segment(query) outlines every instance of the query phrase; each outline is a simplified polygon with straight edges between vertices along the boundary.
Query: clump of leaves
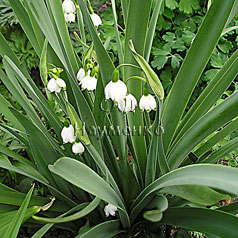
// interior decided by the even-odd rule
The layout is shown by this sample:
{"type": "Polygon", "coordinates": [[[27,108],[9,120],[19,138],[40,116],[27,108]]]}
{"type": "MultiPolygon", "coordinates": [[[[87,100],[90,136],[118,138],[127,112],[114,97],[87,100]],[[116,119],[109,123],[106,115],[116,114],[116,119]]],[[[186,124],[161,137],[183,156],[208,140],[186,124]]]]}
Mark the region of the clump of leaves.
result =
{"type": "Polygon", "coordinates": [[[8,24],[11,26],[18,23],[19,22],[8,0],[0,0],[0,27],[2,27],[8,24]]]}
{"type": "Polygon", "coordinates": [[[27,38],[25,34],[21,31],[12,31],[10,35],[9,44],[12,49],[17,56],[20,61],[21,62],[26,65],[26,66],[30,71],[33,67],[34,68],[38,67],[39,63],[39,59],[30,42],[27,38]]]}

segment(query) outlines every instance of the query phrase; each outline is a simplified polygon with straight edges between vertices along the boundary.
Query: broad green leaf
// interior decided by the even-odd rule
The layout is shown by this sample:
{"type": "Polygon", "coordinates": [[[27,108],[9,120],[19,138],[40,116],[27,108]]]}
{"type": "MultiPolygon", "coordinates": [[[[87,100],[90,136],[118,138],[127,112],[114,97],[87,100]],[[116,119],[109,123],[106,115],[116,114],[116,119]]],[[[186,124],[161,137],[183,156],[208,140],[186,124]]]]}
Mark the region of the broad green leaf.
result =
{"type": "Polygon", "coordinates": [[[123,215],[127,216],[123,202],[118,194],[112,189],[108,183],[95,172],[86,165],[76,160],[69,158],[64,157],[60,159],[53,165],[49,166],[50,171],[60,176],[69,182],[82,189],[90,193],[115,206],[117,206],[123,215]],[[74,174],[78,174],[78,176],[74,176],[74,174]]]}
{"type": "Polygon", "coordinates": [[[236,178],[238,179],[237,169],[224,166],[220,165],[209,165],[196,165],[186,166],[182,168],[174,170],[154,181],[153,183],[146,187],[136,199],[131,206],[131,212],[130,216],[133,221],[137,216],[142,209],[147,205],[148,201],[148,197],[154,192],[160,191],[160,190],[169,186],[182,185],[197,185],[206,186],[224,191],[229,194],[237,193],[238,189],[238,185],[236,182],[236,178]]]}
{"type": "Polygon", "coordinates": [[[219,193],[215,191],[208,187],[203,186],[191,185],[181,185],[179,186],[170,186],[165,188],[161,190],[161,193],[170,194],[177,196],[197,204],[209,206],[213,205],[218,202],[222,200],[229,200],[230,196],[219,193]]]}
{"type": "Polygon", "coordinates": [[[118,234],[123,232],[124,231],[120,230],[120,221],[118,220],[114,220],[112,221],[108,221],[100,224],[92,228],[87,232],[82,235],[77,236],[76,238],[90,238],[94,237],[101,238],[106,238],[104,237],[110,238],[118,234]]]}
{"type": "Polygon", "coordinates": [[[162,219],[163,215],[163,213],[159,210],[152,210],[144,212],[143,217],[147,220],[151,221],[152,222],[158,222],[162,219]]]}
{"type": "Polygon", "coordinates": [[[221,238],[236,238],[237,234],[238,218],[235,216],[228,213],[213,210],[197,208],[170,208],[163,214],[163,218],[160,222],[163,224],[175,225],[176,226],[186,228],[193,231],[198,231],[203,233],[207,233],[215,235],[221,238]]]}
{"type": "Polygon", "coordinates": [[[224,1],[214,0],[196,36],[192,45],[189,50],[176,78],[172,88],[165,102],[165,107],[163,111],[162,118],[162,123],[166,135],[164,138],[164,144],[165,152],[167,153],[170,144],[173,138],[176,129],[183,114],[189,99],[210,57],[217,43],[224,28],[230,13],[234,4],[235,0],[230,0],[224,1]]]}

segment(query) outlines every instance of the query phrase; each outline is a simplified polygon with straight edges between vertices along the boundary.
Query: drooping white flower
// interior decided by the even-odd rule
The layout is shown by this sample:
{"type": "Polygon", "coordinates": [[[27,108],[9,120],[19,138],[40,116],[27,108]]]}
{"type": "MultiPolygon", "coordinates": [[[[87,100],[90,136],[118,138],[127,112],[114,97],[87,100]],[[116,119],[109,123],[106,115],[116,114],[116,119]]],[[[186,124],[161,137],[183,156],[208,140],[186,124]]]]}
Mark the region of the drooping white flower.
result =
{"type": "Polygon", "coordinates": [[[94,26],[98,27],[98,26],[102,24],[101,18],[96,14],[94,13],[92,14],[90,14],[90,16],[93,22],[94,26]]]}
{"type": "Polygon", "coordinates": [[[51,79],[50,79],[47,85],[47,89],[51,92],[54,92],[59,93],[63,87],[64,90],[66,88],[66,84],[64,80],[60,78],[57,79],[57,80],[53,78],[51,79]]]}
{"type": "Polygon", "coordinates": [[[115,205],[109,204],[106,206],[105,205],[104,211],[107,218],[109,215],[115,216],[116,215],[117,207],[113,206],[115,205]]]}
{"type": "MultiPolygon", "coordinates": [[[[81,81],[86,75],[84,68],[80,68],[77,74],[77,78],[80,83],[81,81]]],[[[89,73],[90,75],[90,72],[89,73]]]]}
{"type": "Polygon", "coordinates": [[[125,98],[127,94],[127,87],[125,83],[123,81],[119,80],[115,82],[111,81],[107,84],[104,90],[105,94],[105,99],[107,100],[111,98],[114,102],[118,103],[119,102],[125,98]]]}
{"type": "Polygon", "coordinates": [[[149,112],[149,111],[154,110],[155,110],[157,105],[156,106],[156,101],[154,97],[152,95],[148,94],[149,95],[143,95],[140,100],[139,105],[140,109],[143,111],[145,110],[149,112]]]}
{"type": "Polygon", "coordinates": [[[135,111],[135,109],[137,105],[137,101],[135,97],[131,94],[128,94],[124,99],[118,102],[118,108],[123,112],[127,113],[131,111],[135,111]]]}
{"type": "Polygon", "coordinates": [[[77,10],[76,9],[74,2],[71,0],[64,0],[63,5],[62,3],[63,12],[66,13],[73,13],[77,10]]]}
{"type": "Polygon", "coordinates": [[[75,154],[82,154],[85,150],[85,149],[82,143],[80,142],[75,142],[72,146],[72,152],[75,154]]]}
{"type": "Polygon", "coordinates": [[[95,90],[97,85],[97,80],[95,76],[92,76],[89,75],[85,76],[85,77],[81,79],[80,86],[81,84],[82,89],[86,89],[90,91],[95,90]]]}
{"type": "Polygon", "coordinates": [[[67,142],[73,143],[76,139],[76,138],[73,126],[71,125],[70,124],[67,128],[65,125],[61,132],[61,136],[63,140],[64,143],[69,143],[67,142]]]}
{"type": "Polygon", "coordinates": [[[75,22],[75,14],[73,13],[64,13],[65,21],[68,23],[75,22]]]}

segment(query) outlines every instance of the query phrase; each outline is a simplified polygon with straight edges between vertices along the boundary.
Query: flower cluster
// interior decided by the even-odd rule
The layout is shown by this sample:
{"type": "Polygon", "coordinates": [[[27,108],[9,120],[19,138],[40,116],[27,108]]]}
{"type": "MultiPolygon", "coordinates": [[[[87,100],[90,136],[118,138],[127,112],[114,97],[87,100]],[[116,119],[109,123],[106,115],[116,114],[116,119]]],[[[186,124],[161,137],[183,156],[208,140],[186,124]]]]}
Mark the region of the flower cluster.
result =
{"type": "Polygon", "coordinates": [[[74,2],[71,0],[64,0],[63,4],[62,5],[64,16],[67,23],[75,22],[75,16],[76,8],[74,2]]]}
{"type": "MultiPolygon", "coordinates": [[[[75,22],[75,19],[76,7],[73,1],[71,0],[64,0],[63,4],[62,5],[64,16],[67,23],[75,22]]],[[[102,24],[101,18],[95,13],[93,11],[91,5],[90,7],[91,12],[90,16],[92,21],[94,25],[95,26],[97,27],[102,24]]]]}
{"type": "Polygon", "coordinates": [[[82,154],[85,150],[85,149],[83,145],[80,141],[76,136],[73,126],[67,122],[66,122],[64,127],[63,128],[61,132],[61,136],[64,143],[72,143],[72,152],[75,154],[82,154]]]}
{"type": "MultiPolygon", "coordinates": [[[[106,100],[110,99],[115,102],[115,103],[121,111],[126,113],[130,112],[134,112],[136,107],[137,107],[137,101],[135,97],[131,94],[128,93],[128,90],[126,84],[122,81],[118,79],[114,81],[110,81],[106,86],[104,91],[106,100]]],[[[156,108],[156,101],[154,97],[152,95],[148,94],[144,94],[141,98],[139,104],[139,108],[143,111],[145,110],[149,112],[149,111],[157,109],[156,108]]]]}

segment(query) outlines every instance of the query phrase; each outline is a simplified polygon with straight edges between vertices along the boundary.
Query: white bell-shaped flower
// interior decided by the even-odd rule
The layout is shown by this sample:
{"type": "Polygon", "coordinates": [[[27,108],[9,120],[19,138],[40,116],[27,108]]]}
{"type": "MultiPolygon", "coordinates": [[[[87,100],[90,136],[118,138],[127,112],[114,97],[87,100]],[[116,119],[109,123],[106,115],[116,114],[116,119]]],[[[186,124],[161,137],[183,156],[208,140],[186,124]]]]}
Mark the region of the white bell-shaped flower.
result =
{"type": "Polygon", "coordinates": [[[107,84],[104,90],[106,100],[111,99],[115,102],[117,103],[124,99],[126,97],[127,93],[127,87],[125,83],[123,81],[119,80],[115,82],[111,81],[107,84]]]}
{"type": "Polygon", "coordinates": [[[145,110],[149,112],[149,111],[154,110],[155,110],[157,105],[156,106],[156,101],[154,97],[152,95],[148,94],[149,95],[143,95],[140,100],[139,105],[140,109],[143,111],[145,110]]]}
{"type": "Polygon", "coordinates": [[[111,204],[107,204],[109,205],[105,206],[104,211],[107,218],[109,215],[114,216],[116,215],[117,207],[111,204]]]}
{"type": "Polygon", "coordinates": [[[80,154],[81,155],[85,150],[85,149],[82,143],[77,141],[72,145],[72,152],[75,154],[80,154]]]}
{"type": "Polygon", "coordinates": [[[61,136],[63,140],[64,143],[69,143],[67,142],[73,143],[76,139],[76,138],[73,126],[71,125],[67,126],[69,127],[65,126],[64,127],[61,132],[61,136]]]}
{"type": "Polygon", "coordinates": [[[77,10],[76,9],[74,2],[71,0],[64,0],[63,5],[62,3],[63,12],[66,13],[73,13],[77,10]]]}
{"type": "MultiPolygon", "coordinates": [[[[80,83],[81,81],[86,75],[84,68],[80,68],[77,74],[77,79],[80,83]]],[[[89,73],[90,75],[90,70],[89,73]]]]}
{"type": "Polygon", "coordinates": [[[81,80],[80,84],[82,88],[82,89],[86,89],[90,91],[92,91],[96,89],[97,84],[97,80],[95,76],[92,76],[88,75],[86,76],[81,80]]]}
{"type": "Polygon", "coordinates": [[[96,26],[97,27],[102,24],[101,18],[96,14],[94,13],[92,14],[90,14],[92,20],[95,27],[96,26]]]}
{"type": "Polygon", "coordinates": [[[135,109],[137,105],[137,101],[135,97],[131,94],[128,94],[124,99],[118,102],[118,108],[123,112],[127,113],[131,111],[135,111],[135,109]]]}
{"type": "Polygon", "coordinates": [[[75,22],[75,14],[73,13],[64,13],[65,21],[68,23],[75,22]]]}
{"type": "Polygon", "coordinates": [[[64,90],[66,88],[66,84],[64,80],[60,78],[57,79],[57,80],[53,78],[51,79],[50,79],[47,85],[47,89],[51,92],[54,92],[59,93],[63,87],[64,90]]]}

